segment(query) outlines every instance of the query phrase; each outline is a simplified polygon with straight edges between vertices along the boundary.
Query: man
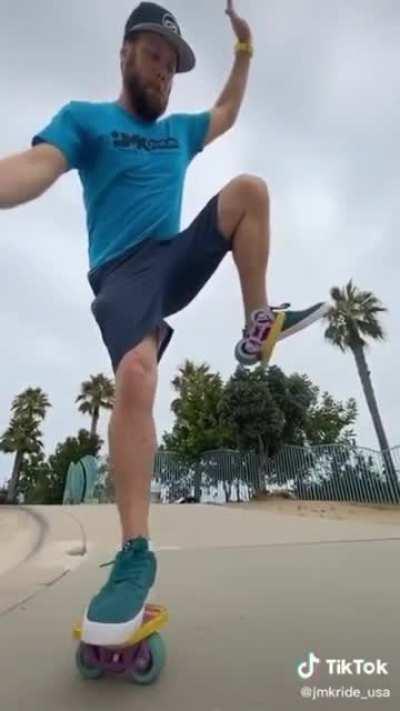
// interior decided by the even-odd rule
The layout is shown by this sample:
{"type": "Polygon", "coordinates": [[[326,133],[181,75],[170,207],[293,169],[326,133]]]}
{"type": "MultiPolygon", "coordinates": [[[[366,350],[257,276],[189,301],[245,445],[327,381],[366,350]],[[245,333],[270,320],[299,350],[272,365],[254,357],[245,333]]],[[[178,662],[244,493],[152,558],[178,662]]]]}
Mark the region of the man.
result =
{"type": "Polygon", "coordinates": [[[266,273],[269,251],[269,200],[267,186],[260,177],[240,175],[213,197],[185,232],[179,232],[183,184],[189,163],[204,147],[234,126],[244,96],[253,49],[249,25],[234,12],[232,0],[228,0],[227,11],[237,40],[233,70],[222,93],[212,110],[197,114],[177,114],[158,121],[167,108],[175,74],[191,71],[195,65],[195,55],[182,37],[178,22],[170,12],[154,3],[142,2],[132,13],[127,22],[120,56],[123,85],[119,100],[105,103],[70,102],[55,116],[47,128],[33,138],[31,151],[0,161],[0,206],[11,207],[41,195],[62,173],[76,167],[83,185],[89,237],[89,281],[95,296],[92,309],[112,362],[116,380],[115,405],[109,427],[109,450],[122,531],[122,543],[108,581],[85,610],[82,638],[89,644],[118,645],[140,626],[146,601],[156,576],[156,561],[149,534],[149,493],[157,444],[153,410],[158,374],[158,364],[174,332],[165,319],[189,304],[213,274],[227,252],[231,250],[240,277],[246,325],[234,352],[238,361],[248,366],[259,362],[262,342],[270,344],[302,329],[323,316],[329,306],[321,303],[299,312],[270,308],[266,291],[266,273]]]}

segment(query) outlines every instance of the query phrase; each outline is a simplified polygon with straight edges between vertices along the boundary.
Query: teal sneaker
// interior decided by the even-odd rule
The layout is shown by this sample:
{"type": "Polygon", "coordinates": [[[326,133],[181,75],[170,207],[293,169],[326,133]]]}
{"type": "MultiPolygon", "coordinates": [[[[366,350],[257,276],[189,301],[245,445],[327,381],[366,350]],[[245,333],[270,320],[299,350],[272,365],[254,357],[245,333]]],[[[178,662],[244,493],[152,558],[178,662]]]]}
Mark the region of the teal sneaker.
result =
{"type": "MultiPolygon", "coordinates": [[[[280,341],[304,329],[326,316],[330,309],[331,308],[329,303],[320,302],[305,310],[295,311],[286,310],[284,323],[278,339],[280,341]]],[[[281,307],[273,310],[275,315],[276,314],[282,311],[281,307]]],[[[288,309],[290,304],[284,306],[288,309]]]]}
{"type": "Polygon", "coordinates": [[[262,361],[264,365],[268,364],[276,343],[304,329],[327,314],[330,308],[330,304],[320,302],[307,309],[299,311],[289,311],[290,304],[283,304],[278,307],[265,308],[254,311],[251,316],[251,326],[243,330],[243,337],[235,348],[235,356],[239,363],[246,366],[254,365],[262,361]]]}
{"type": "Polygon", "coordinates": [[[117,555],[115,561],[105,565],[114,564],[108,581],[93,599],[85,612],[82,630],[82,641],[88,644],[103,646],[117,646],[125,643],[142,625],[146,602],[155,580],[157,568],[156,558],[146,538],[140,537],[126,543],[117,555]]]}

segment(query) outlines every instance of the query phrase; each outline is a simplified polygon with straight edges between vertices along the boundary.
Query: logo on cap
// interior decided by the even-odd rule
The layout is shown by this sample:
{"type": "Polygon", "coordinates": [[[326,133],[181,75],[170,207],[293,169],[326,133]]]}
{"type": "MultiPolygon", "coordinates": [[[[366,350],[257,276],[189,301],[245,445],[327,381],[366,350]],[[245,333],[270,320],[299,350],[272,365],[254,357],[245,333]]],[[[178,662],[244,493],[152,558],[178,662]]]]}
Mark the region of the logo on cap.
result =
{"type": "Polygon", "coordinates": [[[162,21],[162,25],[173,31],[177,34],[179,34],[179,29],[176,21],[173,16],[169,13],[167,13],[163,16],[162,21]]]}

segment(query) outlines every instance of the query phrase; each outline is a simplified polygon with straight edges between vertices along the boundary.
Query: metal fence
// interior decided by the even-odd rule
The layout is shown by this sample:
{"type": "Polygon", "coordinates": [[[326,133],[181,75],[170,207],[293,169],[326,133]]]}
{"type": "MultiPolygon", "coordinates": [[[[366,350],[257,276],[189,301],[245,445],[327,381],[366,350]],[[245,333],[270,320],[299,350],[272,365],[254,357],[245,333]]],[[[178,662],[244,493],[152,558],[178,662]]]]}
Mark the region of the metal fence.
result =
{"type": "MultiPolygon", "coordinates": [[[[197,462],[188,463],[179,459],[175,453],[157,451],[151,488],[153,501],[159,501],[163,503],[184,502],[224,503],[249,501],[259,493],[285,490],[298,499],[340,501],[380,504],[400,504],[400,446],[383,454],[369,449],[334,445],[304,448],[290,446],[283,448],[277,456],[269,459],[258,455],[254,452],[240,452],[226,449],[205,452],[197,462]]],[[[102,502],[114,500],[106,465],[99,461],[98,475],[90,501],[102,502]]],[[[67,484],[64,501],[71,503],[82,503],[85,487],[73,478],[82,476],[82,467],[76,467],[67,484]],[[74,492],[80,492],[80,500],[74,499],[74,492]]]]}
{"type": "Polygon", "coordinates": [[[379,504],[400,504],[400,448],[381,453],[372,450],[335,445],[308,448],[285,447],[278,456],[268,462],[268,477],[269,485],[287,485],[299,499],[357,502],[379,504]]]}
{"type": "Polygon", "coordinates": [[[181,462],[174,453],[164,452],[157,453],[152,484],[153,500],[159,499],[163,502],[190,500],[201,502],[214,503],[234,501],[246,501],[253,497],[257,489],[265,489],[265,470],[254,452],[241,452],[226,449],[205,452],[198,461],[190,464],[181,462]]]}

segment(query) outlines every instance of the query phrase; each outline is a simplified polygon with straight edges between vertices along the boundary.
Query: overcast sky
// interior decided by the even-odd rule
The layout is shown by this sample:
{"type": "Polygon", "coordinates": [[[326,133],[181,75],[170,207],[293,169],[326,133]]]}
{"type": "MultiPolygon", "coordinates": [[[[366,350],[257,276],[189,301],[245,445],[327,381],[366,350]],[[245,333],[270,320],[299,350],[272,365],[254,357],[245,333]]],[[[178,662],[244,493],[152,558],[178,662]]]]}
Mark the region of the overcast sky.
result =
{"type": "MultiPolygon", "coordinates": [[[[399,400],[400,327],[399,322],[400,152],[400,3],[396,0],[236,0],[235,10],[248,21],[253,31],[255,50],[246,97],[236,126],[197,156],[187,172],[181,226],[184,230],[209,200],[235,176],[246,172],[266,179],[272,199],[272,244],[268,283],[271,303],[289,301],[296,310],[328,298],[331,286],[344,286],[351,277],[358,288],[372,290],[390,311],[381,319],[389,340],[366,351],[373,382],[391,446],[400,445],[399,400]]],[[[52,404],[42,429],[47,456],[53,452],[55,445],[91,422],[77,412],[75,401],[83,381],[100,373],[113,377],[111,364],[90,310],[92,295],[88,282],[87,238],[81,185],[76,170],[64,175],[41,199],[0,214],[2,256],[0,260],[1,312],[0,433],[8,427],[12,400],[28,387],[41,387],[52,404]]],[[[0,110],[1,145],[0,158],[29,148],[32,136],[46,126],[60,107],[72,100],[114,101],[120,94],[119,52],[124,24],[135,3],[106,1],[2,0],[0,7],[0,56],[2,71],[0,110]]],[[[185,358],[208,365],[227,380],[237,366],[232,352],[244,326],[239,280],[230,254],[194,303],[169,320],[177,331],[162,361],[155,412],[159,439],[174,423],[169,407],[174,395],[170,383],[185,358]]],[[[198,59],[194,72],[177,76],[167,113],[210,110],[227,82],[233,60],[234,33],[225,11],[226,0],[174,0],[165,7],[175,14],[198,59]]],[[[342,401],[354,396],[359,406],[357,433],[360,446],[378,448],[352,355],[343,355],[323,341],[323,327],[318,324],[279,345],[273,360],[288,375],[295,371],[307,373],[313,382],[342,401]]],[[[10,475],[14,456],[0,455],[0,482],[10,475]]],[[[99,434],[106,439],[109,413],[102,413],[99,434]]]]}

